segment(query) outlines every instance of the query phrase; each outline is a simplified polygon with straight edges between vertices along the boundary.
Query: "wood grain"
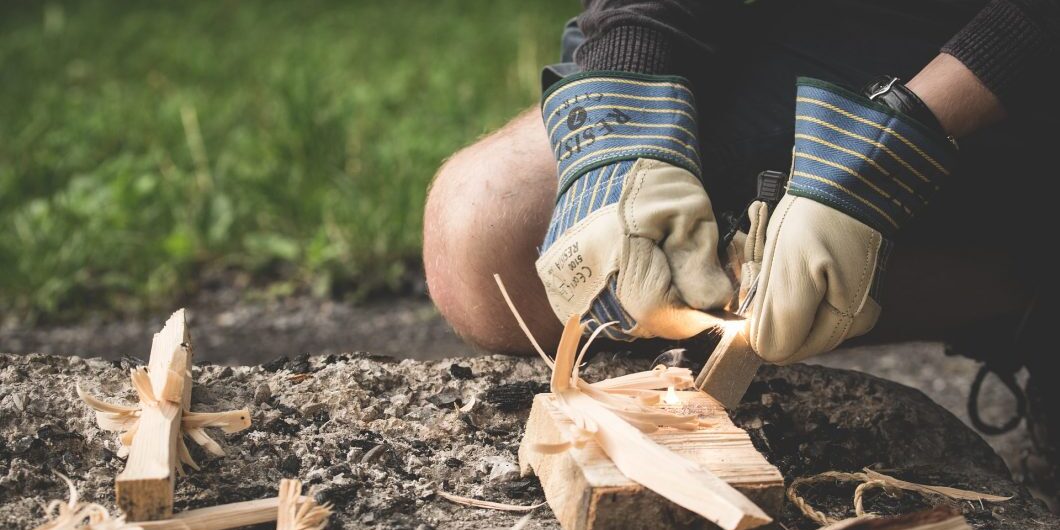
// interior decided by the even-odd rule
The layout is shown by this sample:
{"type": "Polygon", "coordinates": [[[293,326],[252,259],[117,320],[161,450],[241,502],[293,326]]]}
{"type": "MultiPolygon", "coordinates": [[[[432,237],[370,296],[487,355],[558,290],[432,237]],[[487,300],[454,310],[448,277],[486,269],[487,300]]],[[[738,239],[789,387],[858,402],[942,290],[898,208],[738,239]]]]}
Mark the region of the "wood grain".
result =
{"type": "Polygon", "coordinates": [[[278,497],[268,498],[209,507],[182,512],[169,519],[154,521],[139,522],[135,524],[145,530],[223,530],[276,521],[278,513],[278,497]]]}
{"type": "Polygon", "coordinates": [[[738,405],[762,363],[761,358],[753,351],[744,331],[725,333],[696,379],[695,386],[713,397],[727,409],[731,410],[738,405]]]}
{"type": "MultiPolygon", "coordinates": [[[[533,443],[552,444],[571,439],[572,422],[555,408],[553,394],[539,394],[535,398],[519,453],[520,467],[524,474],[535,473],[540,479],[550,506],[565,530],[636,528],[712,528],[709,522],[626,477],[596,442],[589,442],[585,447],[554,454],[537,453],[529,448],[533,443]]],[[[783,500],[783,477],[753,446],[747,433],[733,424],[722,406],[714,399],[700,392],[678,392],[683,404],[675,407],[682,413],[695,413],[711,425],[691,432],[665,428],[645,436],[660,445],[692,461],[730,485],[769,514],[777,515],[783,500]]]]}
{"type": "Polygon", "coordinates": [[[174,479],[178,456],[177,445],[181,430],[181,413],[190,406],[192,353],[183,308],[170,317],[161,331],[154,335],[148,366],[151,388],[158,402],[142,404],[138,428],[132,441],[125,469],[117,476],[115,483],[117,503],[130,521],[145,521],[168,518],[172,515],[174,479]]]}

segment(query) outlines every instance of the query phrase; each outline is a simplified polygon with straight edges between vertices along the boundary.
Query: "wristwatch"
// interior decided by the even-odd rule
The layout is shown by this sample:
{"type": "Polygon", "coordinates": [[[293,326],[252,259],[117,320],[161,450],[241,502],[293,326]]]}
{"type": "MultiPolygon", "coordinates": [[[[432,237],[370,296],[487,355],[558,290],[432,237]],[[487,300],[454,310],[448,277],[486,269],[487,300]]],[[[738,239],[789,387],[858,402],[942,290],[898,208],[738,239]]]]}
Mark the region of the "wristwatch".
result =
{"type": "Polygon", "coordinates": [[[864,87],[862,93],[870,100],[881,103],[919,122],[930,129],[945,137],[957,148],[958,144],[955,137],[946,134],[942,126],[927,105],[913,92],[901,83],[897,77],[884,75],[879,77],[864,87]]]}

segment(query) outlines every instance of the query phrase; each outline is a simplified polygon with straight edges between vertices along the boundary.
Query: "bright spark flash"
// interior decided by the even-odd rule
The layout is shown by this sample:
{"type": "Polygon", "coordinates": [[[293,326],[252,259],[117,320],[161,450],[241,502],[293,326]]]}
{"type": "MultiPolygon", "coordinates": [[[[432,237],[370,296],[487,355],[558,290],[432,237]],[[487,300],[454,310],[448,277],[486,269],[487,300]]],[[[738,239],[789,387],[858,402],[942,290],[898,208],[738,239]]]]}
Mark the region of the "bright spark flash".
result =
{"type": "Polygon", "coordinates": [[[747,324],[747,320],[727,320],[719,323],[718,326],[721,330],[723,335],[727,335],[731,333],[736,333],[742,331],[747,324]]]}
{"type": "Polygon", "coordinates": [[[682,401],[675,391],[675,386],[672,384],[670,384],[663,399],[664,403],[672,405],[677,405],[682,403],[682,401]]]}

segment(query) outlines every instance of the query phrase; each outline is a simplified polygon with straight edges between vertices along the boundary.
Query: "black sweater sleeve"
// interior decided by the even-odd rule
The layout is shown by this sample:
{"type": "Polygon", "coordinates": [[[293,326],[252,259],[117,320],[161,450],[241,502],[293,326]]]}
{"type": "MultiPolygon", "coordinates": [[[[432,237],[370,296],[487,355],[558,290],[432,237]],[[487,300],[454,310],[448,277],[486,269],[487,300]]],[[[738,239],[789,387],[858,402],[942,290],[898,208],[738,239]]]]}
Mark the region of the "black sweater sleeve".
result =
{"type": "MultiPolygon", "coordinates": [[[[677,74],[693,79],[700,77],[726,45],[740,40],[733,34],[747,8],[745,0],[583,0],[584,10],[577,22],[587,40],[575,53],[575,60],[583,70],[614,70],[653,74],[677,74]]],[[[978,15],[940,49],[961,61],[1000,99],[1010,114],[1027,116],[1046,115],[1054,118],[1060,107],[1060,96],[1054,93],[1060,85],[1060,0],[991,0],[978,15]]]]}
{"type": "Polygon", "coordinates": [[[968,67],[1000,100],[1011,113],[1021,114],[1031,109],[1056,111],[1060,96],[1055,94],[1060,73],[1060,0],[993,0],[967,25],[942,47],[942,52],[952,55],[968,67]]]}
{"type": "Polygon", "coordinates": [[[741,6],[742,0],[583,0],[584,10],[577,22],[587,39],[577,52],[574,60],[585,70],[615,70],[651,74],[674,74],[694,77],[693,67],[702,68],[718,50],[720,41],[726,38],[725,22],[741,6]]]}

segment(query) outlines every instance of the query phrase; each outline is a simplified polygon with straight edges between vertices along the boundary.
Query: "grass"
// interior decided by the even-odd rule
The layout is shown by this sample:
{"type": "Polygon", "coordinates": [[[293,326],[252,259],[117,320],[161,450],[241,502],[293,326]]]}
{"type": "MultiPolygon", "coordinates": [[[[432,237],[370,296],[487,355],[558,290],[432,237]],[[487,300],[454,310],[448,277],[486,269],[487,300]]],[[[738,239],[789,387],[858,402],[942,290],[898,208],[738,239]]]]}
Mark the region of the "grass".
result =
{"type": "Polygon", "coordinates": [[[396,289],[417,261],[421,242],[422,206],[430,177],[445,156],[537,101],[539,66],[556,60],[561,24],[579,9],[573,0],[543,2],[443,0],[333,1],[202,1],[179,2],[85,1],[63,3],[3,2],[0,18],[0,312],[20,318],[65,318],[88,310],[133,311],[170,304],[214,271],[243,271],[258,284],[281,290],[306,289],[320,295],[396,289]]]}

